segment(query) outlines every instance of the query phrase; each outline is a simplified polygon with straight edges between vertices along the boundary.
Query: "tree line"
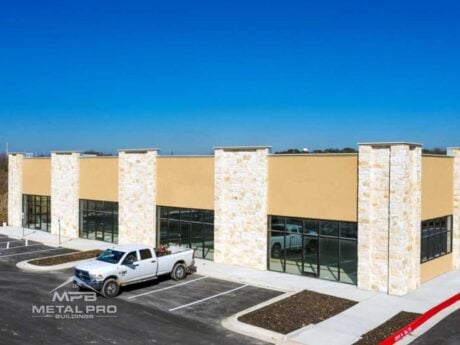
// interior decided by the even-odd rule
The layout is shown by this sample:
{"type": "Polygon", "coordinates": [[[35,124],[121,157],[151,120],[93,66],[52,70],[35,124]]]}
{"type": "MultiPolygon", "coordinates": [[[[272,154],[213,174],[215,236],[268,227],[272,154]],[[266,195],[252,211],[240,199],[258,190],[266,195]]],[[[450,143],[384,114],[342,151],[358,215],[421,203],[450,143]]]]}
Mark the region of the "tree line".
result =
{"type": "MultiPolygon", "coordinates": [[[[355,153],[359,152],[354,148],[346,147],[341,149],[337,148],[317,149],[310,151],[302,150],[294,148],[289,149],[282,151],[278,151],[274,154],[297,154],[332,153],[355,153]]],[[[446,149],[438,148],[425,148],[421,150],[423,154],[446,155],[446,149]]]]}

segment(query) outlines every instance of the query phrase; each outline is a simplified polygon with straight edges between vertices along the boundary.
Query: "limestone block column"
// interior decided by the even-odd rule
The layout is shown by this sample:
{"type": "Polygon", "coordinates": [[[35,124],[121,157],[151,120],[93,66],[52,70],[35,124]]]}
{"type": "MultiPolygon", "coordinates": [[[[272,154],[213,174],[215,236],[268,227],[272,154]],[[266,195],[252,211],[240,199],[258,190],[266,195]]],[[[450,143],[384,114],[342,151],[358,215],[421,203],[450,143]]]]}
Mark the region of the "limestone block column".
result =
{"type": "Polygon", "coordinates": [[[56,151],[51,153],[51,234],[58,234],[60,229],[61,235],[73,238],[79,238],[79,165],[80,153],[73,151],[56,151]]]}
{"type": "Polygon", "coordinates": [[[215,218],[214,231],[215,261],[222,263],[263,270],[267,270],[267,220],[268,176],[268,147],[221,147],[215,149],[215,218]]]}
{"type": "Polygon", "coordinates": [[[420,282],[420,242],[421,220],[421,148],[419,144],[403,143],[372,143],[359,145],[358,222],[358,287],[363,289],[384,292],[395,295],[403,295],[419,286],[420,282]]]}
{"type": "Polygon", "coordinates": [[[455,269],[460,269],[460,147],[455,148],[447,148],[447,154],[454,157],[454,184],[453,189],[454,193],[453,208],[453,233],[452,246],[453,264],[455,269]]]}
{"type": "Polygon", "coordinates": [[[23,158],[23,154],[19,153],[11,153],[8,157],[8,225],[18,227],[22,227],[22,186],[23,158]]]}
{"type": "Polygon", "coordinates": [[[119,244],[144,244],[155,246],[156,242],[156,193],[157,159],[158,149],[138,149],[134,150],[119,150],[119,244]]]}
{"type": "Polygon", "coordinates": [[[389,264],[390,271],[389,280],[389,293],[395,295],[403,295],[412,290],[417,289],[420,285],[421,226],[421,145],[395,145],[391,147],[390,178],[390,213],[389,264]]]}

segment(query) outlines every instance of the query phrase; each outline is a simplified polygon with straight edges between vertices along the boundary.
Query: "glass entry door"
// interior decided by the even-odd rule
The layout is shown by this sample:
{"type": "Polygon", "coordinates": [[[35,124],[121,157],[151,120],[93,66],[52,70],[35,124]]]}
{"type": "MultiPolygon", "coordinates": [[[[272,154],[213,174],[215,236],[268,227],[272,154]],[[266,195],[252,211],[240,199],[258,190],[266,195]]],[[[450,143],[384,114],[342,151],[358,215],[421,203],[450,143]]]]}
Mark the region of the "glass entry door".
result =
{"type": "Polygon", "coordinates": [[[95,240],[99,240],[114,243],[118,243],[118,203],[114,202],[90,200],[82,200],[80,202],[80,237],[95,240]]]}
{"type": "MultiPolygon", "coordinates": [[[[100,240],[103,241],[104,239],[104,223],[99,221],[99,222],[96,223],[96,227],[95,236],[96,240],[100,240]]],[[[97,218],[99,218],[98,216],[97,218]]]]}
{"type": "Polygon", "coordinates": [[[164,246],[181,246],[195,249],[195,256],[199,258],[203,258],[212,260],[214,251],[214,214],[213,210],[192,209],[161,206],[157,206],[157,245],[164,246]]]}
{"type": "Polygon", "coordinates": [[[51,215],[50,217],[51,200],[49,196],[23,195],[23,210],[24,216],[23,225],[28,228],[50,232],[51,228],[51,215]]]}

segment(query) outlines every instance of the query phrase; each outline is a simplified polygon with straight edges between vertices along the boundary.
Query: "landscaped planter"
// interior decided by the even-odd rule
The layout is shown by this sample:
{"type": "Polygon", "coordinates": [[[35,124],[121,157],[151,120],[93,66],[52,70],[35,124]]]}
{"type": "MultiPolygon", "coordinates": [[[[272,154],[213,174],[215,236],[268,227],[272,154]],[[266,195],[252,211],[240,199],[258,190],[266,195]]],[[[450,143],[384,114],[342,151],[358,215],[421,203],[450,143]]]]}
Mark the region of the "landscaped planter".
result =
{"type": "Polygon", "coordinates": [[[394,333],[396,331],[405,326],[416,319],[421,314],[406,312],[402,311],[397,314],[387,321],[379,326],[363,335],[359,341],[354,344],[357,345],[371,345],[378,344],[394,333]]]}
{"type": "Polygon", "coordinates": [[[337,297],[305,290],[274,303],[248,313],[239,317],[238,321],[279,333],[283,334],[287,334],[303,327],[323,321],[355,305],[357,302],[337,297]]]}
{"type": "Polygon", "coordinates": [[[79,263],[82,262],[93,260],[103,251],[99,250],[91,250],[89,251],[77,252],[57,255],[41,258],[28,260],[17,263],[17,267],[24,270],[33,271],[49,271],[65,269],[73,267],[79,263]]]}
{"type": "Polygon", "coordinates": [[[300,292],[289,292],[242,311],[222,321],[222,326],[232,331],[270,343],[290,343],[289,340],[299,332],[314,324],[325,320],[353,306],[358,302],[305,290],[300,292]]]}

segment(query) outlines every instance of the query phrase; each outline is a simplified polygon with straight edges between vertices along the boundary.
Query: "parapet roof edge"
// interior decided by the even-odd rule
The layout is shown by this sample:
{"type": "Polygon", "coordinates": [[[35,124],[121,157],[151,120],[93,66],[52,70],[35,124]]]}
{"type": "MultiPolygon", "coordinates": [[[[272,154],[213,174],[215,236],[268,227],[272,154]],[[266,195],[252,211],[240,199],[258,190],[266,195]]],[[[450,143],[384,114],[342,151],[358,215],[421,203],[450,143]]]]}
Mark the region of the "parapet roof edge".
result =
{"type": "Polygon", "coordinates": [[[161,151],[157,148],[136,148],[132,149],[120,149],[116,151],[119,152],[123,152],[136,153],[140,153],[154,151],[161,151]]]}
{"type": "Polygon", "coordinates": [[[263,149],[267,149],[271,150],[272,146],[266,145],[261,145],[257,146],[214,146],[213,149],[215,150],[219,149],[226,150],[252,150],[263,149]]]}
{"type": "Polygon", "coordinates": [[[158,158],[186,158],[190,157],[199,158],[203,158],[216,157],[212,154],[206,155],[198,155],[190,154],[192,155],[187,155],[183,154],[185,155],[159,155],[158,158]]]}
{"type": "Polygon", "coordinates": [[[426,157],[443,158],[447,158],[452,159],[455,157],[447,154],[426,154],[422,153],[422,157],[426,157]]]}
{"type": "Polygon", "coordinates": [[[54,150],[49,152],[52,152],[50,153],[61,154],[65,154],[78,153],[82,153],[82,151],[78,150],[54,150]]]}
{"type": "Polygon", "coordinates": [[[420,147],[423,146],[423,145],[419,143],[409,142],[405,142],[403,141],[399,142],[395,141],[397,142],[366,142],[358,143],[358,145],[373,146],[383,146],[402,145],[407,145],[420,147]]]}
{"type": "Polygon", "coordinates": [[[296,157],[294,156],[307,157],[312,157],[325,156],[323,157],[332,156],[358,156],[358,152],[350,152],[346,153],[295,153],[291,154],[279,153],[273,153],[268,156],[275,157],[282,157],[286,156],[291,157],[291,156],[296,157]]]}
{"type": "Polygon", "coordinates": [[[81,157],[80,155],[80,159],[93,159],[97,158],[104,159],[117,159],[119,158],[118,155],[114,155],[110,156],[106,155],[102,156],[93,155],[95,156],[82,155],[81,157]]]}

